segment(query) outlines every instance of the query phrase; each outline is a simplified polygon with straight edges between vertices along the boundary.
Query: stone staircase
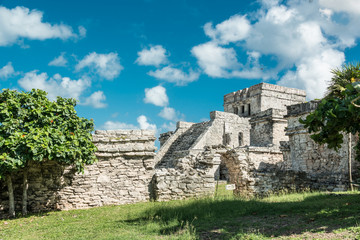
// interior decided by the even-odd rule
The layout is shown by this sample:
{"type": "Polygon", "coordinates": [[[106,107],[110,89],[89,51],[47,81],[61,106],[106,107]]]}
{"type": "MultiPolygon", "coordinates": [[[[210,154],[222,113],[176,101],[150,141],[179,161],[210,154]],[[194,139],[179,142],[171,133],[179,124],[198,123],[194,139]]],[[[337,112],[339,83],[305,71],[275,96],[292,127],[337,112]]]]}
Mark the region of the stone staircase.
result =
{"type": "Polygon", "coordinates": [[[209,126],[209,122],[200,122],[202,123],[198,123],[194,124],[184,132],[177,137],[168,148],[166,152],[163,156],[159,161],[157,165],[157,167],[174,167],[175,164],[177,159],[178,158],[176,153],[183,151],[185,151],[190,150],[193,145],[196,141],[207,128],[209,126]]]}

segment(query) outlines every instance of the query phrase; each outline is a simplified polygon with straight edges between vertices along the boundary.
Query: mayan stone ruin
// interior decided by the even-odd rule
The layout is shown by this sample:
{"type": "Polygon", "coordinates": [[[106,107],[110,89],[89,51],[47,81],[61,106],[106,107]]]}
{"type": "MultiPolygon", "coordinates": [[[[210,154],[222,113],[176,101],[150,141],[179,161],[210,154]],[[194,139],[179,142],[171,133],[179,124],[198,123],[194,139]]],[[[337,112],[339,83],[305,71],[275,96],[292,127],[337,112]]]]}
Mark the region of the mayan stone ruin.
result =
{"type": "MultiPolygon", "coordinates": [[[[314,142],[298,119],[305,117],[318,106],[316,101],[306,102],[306,91],[264,83],[260,83],[249,88],[230,93],[224,96],[224,112],[217,111],[211,112],[209,121],[199,123],[179,122],[175,131],[161,134],[159,139],[161,148],[156,152],[154,131],[144,130],[120,130],[94,131],[93,140],[98,148],[97,156],[99,161],[95,164],[87,167],[84,174],[75,173],[73,167],[64,167],[51,162],[32,168],[29,174],[29,210],[34,212],[39,211],[57,209],[61,210],[83,208],[113,204],[122,204],[153,200],[161,201],[194,197],[213,194],[218,180],[226,181],[235,185],[234,193],[249,196],[261,196],[278,191],[291,190],[315,190],[338,191],[347,190],[349,185],[348,152],[348,139],[345,135],[342,148],[337,152],[314,142]]],[[[6,185],[0,182],[0,214],[5,213],[8,209],[8,194],[6,185]]],[[[16,204],[20,209],[21,199],[21,172],[14,177],[16,204]]],[[[353,157],[352,161],[354,178],[358,176],[359,164],[353,157]]]]}

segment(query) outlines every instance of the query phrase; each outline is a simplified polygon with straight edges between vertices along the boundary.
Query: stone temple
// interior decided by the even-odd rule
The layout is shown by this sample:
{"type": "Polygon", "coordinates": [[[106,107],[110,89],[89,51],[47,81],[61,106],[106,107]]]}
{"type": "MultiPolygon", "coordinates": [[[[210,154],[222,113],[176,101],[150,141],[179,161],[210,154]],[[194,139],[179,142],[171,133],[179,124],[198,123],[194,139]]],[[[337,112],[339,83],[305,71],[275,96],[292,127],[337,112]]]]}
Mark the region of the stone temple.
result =
{"type": "MultiPolygon", "coordinates": [[[[359,163],[354,160],[355,153],[348,146],[348,137],[344,135],[344,141],[341,148],[338,152],[329,149],[324,145],[317,145],[310,137],[307,131],[298,120],[305,117],[318,106],[316,101],[306,102],[306,93],[302,90],[263,83],[224,95],[224,112],[216,111],[210,113],[210,121],[197,123],[179,122],[175,131],[160,134],[160,149],[156,153],[154,132],[147,130],[120,130],[96,131],[92,138],[98,149],[96,154],[99,161],[95,165],[88,166],[84,174],[77,174],[72,167],[66,167],[50,162],[35,166],[29,172],[29,211],[83,208],[113,204],[120,204],[147,201],[151,199],[161,201],[194,197],[213,194],[218,180],[223,180],[235,185],[234,194],[263,196],[267,194],[280,191],[315,190],[338,191],[347,190],[349,185],[349,169],[348,152],[352,151],[352,170],[353,178],[357,178],[359,163]]],[[[8,195],[6,185],[0,181],[0,214],[8,210],[8,195]]],[[[21,171],[13,177],[17,207],[20,208],[21,198],[21,171]]],[[[352,145],[358,140],[353,138],[352,145]]]]}

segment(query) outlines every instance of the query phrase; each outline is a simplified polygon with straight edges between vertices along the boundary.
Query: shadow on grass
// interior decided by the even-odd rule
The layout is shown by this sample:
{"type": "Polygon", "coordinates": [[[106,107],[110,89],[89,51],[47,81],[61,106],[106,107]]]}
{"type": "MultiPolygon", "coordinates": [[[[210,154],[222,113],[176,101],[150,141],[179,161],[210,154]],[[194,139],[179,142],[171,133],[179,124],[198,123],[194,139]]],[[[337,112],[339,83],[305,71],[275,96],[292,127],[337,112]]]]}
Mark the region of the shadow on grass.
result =
{"type": "Polygon", "coordinates": [[[9,216],[11,215],[7,214],[0,215],[0,220],[8,220],[21,219],[19,218],[24,219],[32,217],[44,217],[49,216],[49,213],[52,212],[57,211],[61,211],[59,210],[49,210],[47,211],[43,210],[45,211],[34,212],[30,212],[24,216],[21,213],[17,212],[15,217],[11,217],[9,216]]]}
{"type": "Polygon", "coordinates": [[[143,212],[142,217],[134,219],[130,219],[126,221],[129,224],[145,224],[151,222],[155,222],[162,226],[161,231],[162,234],[170,235],[180,231],[186,225],[190,225],[196,232],[197,236],[201,239],[227,239],[244,234],[250,235],[255,234],[266,237],[271,237],[288,236],[294,234],[301,234],[306,232],[319,233],[329,233],[334,231],[356,226],[360,223],[360,194],[321,194],[317,193],[309,195],[300,201],[286,199],[286,195],[274,199],[279,202],[273,202],[268,199],[255,199],[251,200],[237,199],[205,199],[182,201],[174,201],[156,204],[152,209],[143,212]]]}

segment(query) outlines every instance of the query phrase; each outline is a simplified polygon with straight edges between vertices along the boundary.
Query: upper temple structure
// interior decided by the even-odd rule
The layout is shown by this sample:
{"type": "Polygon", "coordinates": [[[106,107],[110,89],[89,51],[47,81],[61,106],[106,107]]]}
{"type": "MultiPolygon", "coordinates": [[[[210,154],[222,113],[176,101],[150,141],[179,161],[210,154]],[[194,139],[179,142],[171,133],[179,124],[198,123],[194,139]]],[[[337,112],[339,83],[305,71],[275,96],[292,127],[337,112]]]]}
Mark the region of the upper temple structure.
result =
{"type": "MultiPolygon", "coordinates": [[[[161,201],[213,194],[218,180],[223,180],[235,185],[235,194],[262,196],[274,192],[285,190],[295,191],[312,189],[316,190],[337,191],[347,190],[349,183],[349,172],[352,171],[354,180],[358,177],[358,162],[354,160],[355,152],[348,146],[358,141],[357,137],[349,138],[345,135],[341,149],[337,152],[314,142],[304,127],[298,120],[305,117],[317,107],[318,101],[305,102],[306,94],[303,90],[278,86],[266,83],[262,83],[224,95],[224,111],[211,111],[209,121],[197,123],[179,122],[175,131],[161,134],[159,139],[161,148],[156,153],[154,132],[149,130],[122,130],[94,131],[93,140],[98,149],[96,154],[99,161],[95,164],[87,167],[84,174],[79,174],[70,166],[63,166],[48,161],[41,165],[34,165],[28,172],[29,186],[28,195],[29,209],[34,212],[43,210],[84,208],[112,204],[120,204],[147,201],[151,199],[161,201]],[[349,169],[348,152],[351,151],[353,168],[349,169]]],[[[0,213],[8,210],[8,193],[6,185],[0,182],[0,213]]],[[[21,196],[22,172],[13,177],[17,207],[21,208],[21,196]]]]}
{"type": "Polygon", "coordinates": [[[302,90],[274,85],[266,83],[261,83],[248,88],[227,94],[224,97],[224,112],[228,112],[233,113],[242,117],[249,117],[257,114],[268,109],[273,108],[282,110],[286,110],[286,106],[292,105],[304,102],[306,97],[306,92],[302,90]]]}

